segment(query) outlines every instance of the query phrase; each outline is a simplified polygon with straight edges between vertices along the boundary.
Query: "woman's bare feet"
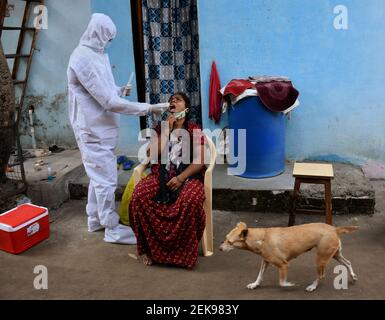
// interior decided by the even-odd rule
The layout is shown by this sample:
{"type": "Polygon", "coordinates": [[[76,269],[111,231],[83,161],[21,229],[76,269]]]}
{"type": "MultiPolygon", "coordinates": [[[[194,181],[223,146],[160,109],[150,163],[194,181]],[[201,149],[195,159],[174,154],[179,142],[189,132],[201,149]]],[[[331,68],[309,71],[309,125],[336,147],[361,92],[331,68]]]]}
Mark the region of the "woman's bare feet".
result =
{"type": "Polygon", "coordinates": [[[143,257],[143,264],[146,266],[150,266],[154,263],[153,262],[150,256],[149,256],[145,254],[143,257]]]}

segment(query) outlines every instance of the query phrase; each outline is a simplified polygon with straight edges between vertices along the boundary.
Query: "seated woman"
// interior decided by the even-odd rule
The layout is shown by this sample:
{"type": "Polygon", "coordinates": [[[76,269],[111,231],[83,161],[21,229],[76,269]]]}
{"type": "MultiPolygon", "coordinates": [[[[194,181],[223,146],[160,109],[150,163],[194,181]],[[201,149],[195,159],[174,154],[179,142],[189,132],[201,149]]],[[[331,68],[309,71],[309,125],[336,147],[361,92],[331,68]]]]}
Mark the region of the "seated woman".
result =
{"type": "MultiPolygon", "coordinates": [[[[151,174],[145,178],[136,186],[130,204],[130,224],[137,238],[137,250],[139,255],[144,256],[143,261],[145,265],[150,265],[154,262],[192,268],[196,265],[198,258],[198,246],[205,228],[205,216],[203,205],[205,198],[203,181],[205,170],[204,159],[204,138],[198,126],[189,120],[188,108],[190,107],[190,99],[183,93],[175,93],[170,100],[170,114],[166,120],[167,124],[162,131],[159,125],[156,129],[158,135],[157,144],[158,153],[154,156],[159,163],[151,165],[151,174]],[[189,163],[180,162],[183,140],[189,139],[190,151],[189,163]],[[167,154],[166,163],[160,163],[161,154],[167,154]],[[188,134],[180,135],[181,129],[185,129],[188,134]],[[169,139],[171,134],[179,139],[169,139]]],[[[156,143],[152,140],[152,147],[156,143]]]]}

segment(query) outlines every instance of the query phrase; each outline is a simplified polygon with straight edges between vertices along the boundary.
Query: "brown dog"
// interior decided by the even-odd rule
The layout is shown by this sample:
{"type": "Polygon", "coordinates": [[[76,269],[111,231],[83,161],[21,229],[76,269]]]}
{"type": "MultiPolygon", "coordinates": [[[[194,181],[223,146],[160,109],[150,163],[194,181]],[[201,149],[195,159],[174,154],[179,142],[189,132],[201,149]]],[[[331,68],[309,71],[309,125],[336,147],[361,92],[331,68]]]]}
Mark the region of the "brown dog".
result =
{"type": "Polygon", "coordinates": [[[310,250],[315,247],[317,248],[316,262],[317,266],[318,278],[310,285],[305,289],[309,292],[315,291],[319,283],[325,276],[325,271],[327,263],[333,258],[347,267],[354,282],[359,279],[354,272],[350,262],[342,256],[341,250],[342,250],[340,235],[346,233],[353,232],[359,228],[355,226],[349,227],[336,227],[321,223],[317,223],[307,224],[284,228],[247,228],[246,223],[240,222],[234,229],[229,232],[220,248],[221,251],[229,252],[234,248],[248,250],[262,256],[262,265],[257,280],[246,287],[249,289],[256,289],[262,282],[264,272],[269,263],[275,265],[279,270],[280,286],[285,287],[295,286],[287,280],[287,273],[289,261],[310,250]]]}

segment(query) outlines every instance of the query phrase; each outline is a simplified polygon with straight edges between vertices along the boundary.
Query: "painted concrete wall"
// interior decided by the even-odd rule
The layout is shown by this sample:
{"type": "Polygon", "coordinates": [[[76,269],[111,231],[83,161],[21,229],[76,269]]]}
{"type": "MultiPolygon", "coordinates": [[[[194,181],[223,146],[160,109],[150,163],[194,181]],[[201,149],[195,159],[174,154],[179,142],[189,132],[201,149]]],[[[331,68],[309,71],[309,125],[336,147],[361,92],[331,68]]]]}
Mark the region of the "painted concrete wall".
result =
{"type": "MultiPolygon", "coordinates": [[[[273,1],[259,0],[242,1],[222,0],[214,1],[198,0],[203,114],[203,127],[214,128],[227,126],[227,114],[217,127],[208,118],[208,93],[211,61],[216,60],[223,85],[233,78],[254,75],[283,75],[291,77],[295,85],[301,92],[301,107],[294,112],[291,121],[287,123],[287,157],[294,159],[306,158],[345,161],[358,163],[368,158],[385,161],[385,110],[383,106],[385,91],[382,87],[385,79],[385,61],[382,57],[385,50],[385,41],[379,41],[385,33],[385,7],[381,0],[343,0],[312,1],[304,0],[277,0],[273,1]],[[348,8],[349,30],[335,30],[334,25],[334,8],[341,3],[348,8]]],[[[132,48],[130,10],[128,1],[116,0],[110,1],[92,0],[93,10],[108,13],[117,24],[119,32],[118,37],[110,51],[112,63],[116,66],[115,73],[117,82],[124,83],[128,72],[134,69],[132,48]]],[[[121,145],[134,148],[139,122],[126,116],[122,121],[121,145]]]]}
{"type": "MultiPolygon", "coordinates": [[[[198,0],[203,111],[204,117],[203,122],[205,127],[213,128],[217,127],[208,118],[208,93],[211,63],[215,59],[223,85],[234,78],[255,75],[282,75],[289,76],[301,93],[301,107],[294,112],[291,121],[287,123],[287,157],[297,159],[307,158],[359,162],[367,158],[385,161],[385,27],[385,8],[383,0],[319,0],[315,1],[303,0],[254,0],[246,1],[220,0],[214,1],[198,0]],[[335,30],[333,23],[336,16],[332,10],[341,3],[348,8],[349,30],[335,30]]],[[[220,126],[226,126],[226,114],[220,126]]]]}
{"type": "MultiPolygon", "coordinates": [[[[66,69],[70,55],[77,44],[88,23],[91,13],[90,0],[68,0],[64,1],[46,0],[45,3],[48,9],[48,29],[40,31],[37,44],[38,51],[34,55],[27,92],[26,106],[33,104],[35,108],[36,134],[38,146],[46,147],[53,144],[69,147],[75,147],[76,143],[68,119],[67,96],[67,84],[66,69]]],[[[13,32],[4,32],[2,42],[7,53],[14,53],[16,49],[18,33],[13,32]]],[[[23,1],[11,0],[9,4],[15,4],[15,10],[10,17],[6,19],[5,25],[13,26],[20,25],[20,21],[16,20],[21,16],[23,1]]],[[[31,147],[31,138],[28,133],[27,124],[24,120],[21,125],[22,132],[26,133],[22,138],[23,147],[31,147]]],[[[24,109],[24,118],[28,112],[27,108],[24,109]]]]}
{"type": "MultiPolygon", "coordinates": [[[[251,0],[247,1],[219,0],[214,1],[198,0],[203,114],[204,127],[217,128],[208,117],[208,92],[211,62],[216,61],[223,85],[233,78],[264,74],[289,76],[301,93],[301,106],[293,113],[291,121],[287,123],[287,157],[298,159],[309,158],[357,162],[369,158],[385,161],[385,92],[383,88],[385,81],[385,43],[382,39],[385,34],[385,7],[382,0],[327,0],[323,1],[295,0],[251,0]],[[349,15],[349,30],[336,30],[333,25],[334,7],[341,4],[347,7],[349,15]]],[[[66,93],[66,68],[69,56],[87,25],[91,12],[103,12],[110,15],[118,27],[118,35],[109,50],[117,84],[123,85],[135,67],[133,53],[130,2],[125,0],[68,0],[64,1],[46,0],[49,11],[49,28],[40,32],[38,44],[40,51],[35,54],[28,93],[36,103],[38,124],[37,133],[38,141],[50,144],[75,145],[71,128],[68,124],[66,93]]],[[[136,153],[139,118],[124,116],[121,123],[121,136],[120,147],[132,155],[136,153]]],[[[225,114],[219,128],[228,124],[225,114]]],[[[23,140],[25,145],[30,139],[27,135],[23,140]]],[[[2,40],[7,44],[11,45],[11,40],[2,40]]],[[[137,99],[134,89],[133,100],[137,99]]]]}

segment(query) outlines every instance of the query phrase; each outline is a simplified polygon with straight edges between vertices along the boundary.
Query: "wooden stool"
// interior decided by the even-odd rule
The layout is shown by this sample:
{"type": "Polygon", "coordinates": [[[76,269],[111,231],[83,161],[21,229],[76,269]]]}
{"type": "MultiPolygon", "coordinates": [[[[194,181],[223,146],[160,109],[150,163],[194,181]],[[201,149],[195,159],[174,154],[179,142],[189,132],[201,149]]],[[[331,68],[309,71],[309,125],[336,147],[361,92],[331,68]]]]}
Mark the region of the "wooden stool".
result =
{"type": "Polygon", "coordinates": [[[311,210],[297,209],[296,206],[299,195],[300,187],[301,183],[310,184],[323,184],[325,187],[325,203],[326,223],[332,225],[332,202],[331,185],[331,181],[334,177],[333,168],[334,167],[330,164],[306,163],[295,163],[293,173],[293,177],[295,177],[295,184],[291,210],[289,220],[289,226],[293,226],[295,223],[295,217],[296,213],[325,213],[321,210],[311,210]]]}

